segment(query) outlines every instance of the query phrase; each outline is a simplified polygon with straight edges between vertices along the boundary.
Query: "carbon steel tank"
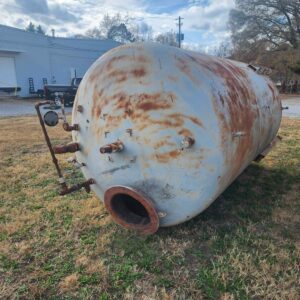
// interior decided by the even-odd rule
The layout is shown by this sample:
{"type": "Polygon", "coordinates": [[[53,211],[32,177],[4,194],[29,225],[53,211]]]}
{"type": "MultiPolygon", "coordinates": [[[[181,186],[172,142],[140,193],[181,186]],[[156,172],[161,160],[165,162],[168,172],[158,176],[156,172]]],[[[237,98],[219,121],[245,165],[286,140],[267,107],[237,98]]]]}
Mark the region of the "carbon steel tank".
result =
{"type": "Polygon", "coordinates": [[[238,62],[153,43],[133,43],[116,48],[101,56],[88,70],[81,83],[77,93],[72,115],[73,124],[79,124],[79,130],[72,132],[73,141],[79,144],[80,150],[76,152],[77,161],[85,165],[82,170],[86,178],[93,178],[95,183],[91,187],[98,197],[102,200],[115,221],[124,227],[138,230],[144,233],[153,233],[161,226],[170,226],[189,220],[207,208],[235,179],[249,164],[269,147],[276,136],[281,120],[281,104],[278,93],[273,83],[267,77],[256,73],[254,67],[238,62]]]}

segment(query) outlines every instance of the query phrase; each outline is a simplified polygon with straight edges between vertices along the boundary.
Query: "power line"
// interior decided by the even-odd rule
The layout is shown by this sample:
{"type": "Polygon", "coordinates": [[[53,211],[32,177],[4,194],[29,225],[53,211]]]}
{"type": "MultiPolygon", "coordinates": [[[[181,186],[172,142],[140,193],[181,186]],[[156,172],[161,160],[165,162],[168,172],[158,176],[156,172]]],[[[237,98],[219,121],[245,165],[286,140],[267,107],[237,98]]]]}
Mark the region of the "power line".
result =
{"type": "Polygon", "coordinates": [[[175,19],[179,21],[178,22],[176,25],[178,25],[178,47],[181,48],[181,39],[182,41],[181,26],[184,24],[180,21],[184,19],[179,16],[178,19],[175,19]]]}

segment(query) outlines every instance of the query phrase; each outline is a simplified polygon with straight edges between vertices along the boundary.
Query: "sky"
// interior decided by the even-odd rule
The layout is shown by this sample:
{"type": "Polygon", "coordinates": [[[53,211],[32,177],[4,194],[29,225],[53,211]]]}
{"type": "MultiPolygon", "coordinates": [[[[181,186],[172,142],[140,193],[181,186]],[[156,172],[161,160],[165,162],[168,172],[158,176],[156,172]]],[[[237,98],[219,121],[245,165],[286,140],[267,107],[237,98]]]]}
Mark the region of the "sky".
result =
{"type": "Polygon", "coordinates": [[[183,19],[182,31],[184,34],[184,46],[197,51],[211,52],[224,40],[229,39],[230,35],[227,25],[229,12],[234,6],[234,0],[168,0],[164,1],[152,0],[0,0],[0,24],[11,26],[24,29],[31,20],[35,24],[40,24],[46,30],[47,34],[51,34],[51,28],[55,29],[56,36],[67,37],[77,34],[83,34],[88,30],[98,26],[104,14],[108,14],[112,15],[118,13],[125,15],[129,15],[133,21],[141,25],[145,23],[151,26],[154,35],[172,30],[177,32],[178,28],[176,20],[180,15],[183,19]]]}

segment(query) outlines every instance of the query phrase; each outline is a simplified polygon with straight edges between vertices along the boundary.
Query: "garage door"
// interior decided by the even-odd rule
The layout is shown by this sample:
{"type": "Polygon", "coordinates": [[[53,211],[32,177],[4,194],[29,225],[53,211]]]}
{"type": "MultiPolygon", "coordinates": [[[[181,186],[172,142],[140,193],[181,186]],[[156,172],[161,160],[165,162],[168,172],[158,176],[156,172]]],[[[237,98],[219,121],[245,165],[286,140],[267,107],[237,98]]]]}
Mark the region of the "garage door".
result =
{"type": "Polygon", "coordinates": [[[7,88],[12,87],[16,87],[17,85],[15,67],[15,62],[13,57],[1,57],[0,55],[0,88],[3,87],[7,88]]]}

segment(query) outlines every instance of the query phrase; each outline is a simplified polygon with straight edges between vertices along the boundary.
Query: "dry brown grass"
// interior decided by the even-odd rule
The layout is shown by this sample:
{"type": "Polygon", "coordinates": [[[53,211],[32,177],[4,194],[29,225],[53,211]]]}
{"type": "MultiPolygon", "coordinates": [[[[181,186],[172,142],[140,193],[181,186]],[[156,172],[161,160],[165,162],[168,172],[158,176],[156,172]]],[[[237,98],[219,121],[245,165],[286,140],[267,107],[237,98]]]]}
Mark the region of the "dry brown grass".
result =
{"type": "MultiPolygon", "coordinates": [[[[56,176],[36,117],[0,118],[0,299],[224,299],[300,299],[300,120],[284,118],[281,129],[282,141],[260,165],[252,164],[226,192],[206,211],[191,221],[175,227],[160,230],[155,236],[143,237],[114,225],[104,207],[94,195],[81,192],[60,198],[56,193],[57,185],[56,176]]],[[[49,130],[56,143],[69,141],[70,137],[59,127],[49,130]]],[[[63,167],[70,169],[65,160],[68,155],[60,157],[63,167]]],[[[79,173],[74,173],[78,181],[82,179],[79,173]]]]}

